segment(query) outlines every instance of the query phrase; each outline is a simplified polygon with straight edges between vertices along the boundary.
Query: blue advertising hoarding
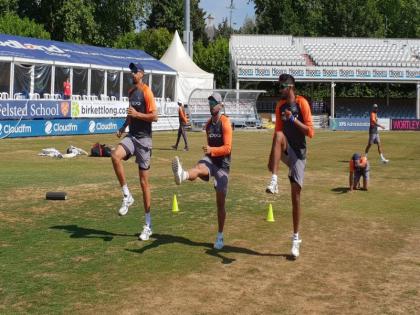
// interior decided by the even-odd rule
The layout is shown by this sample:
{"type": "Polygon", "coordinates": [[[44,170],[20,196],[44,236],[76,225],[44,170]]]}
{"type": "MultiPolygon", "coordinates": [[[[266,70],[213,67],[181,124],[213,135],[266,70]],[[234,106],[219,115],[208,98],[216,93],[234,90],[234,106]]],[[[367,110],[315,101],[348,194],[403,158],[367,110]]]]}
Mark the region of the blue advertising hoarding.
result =
{"type": "Polygon", "coordinates": [[[50,119],[56,119],[71,118],[71,101],[63,100],[31,100],[0,100],[0,120],[10,120],[17,119],[15,120],[50,119]]]}
{"type": "Polygon", "coordinates": [[[330,129],[335,130],[368,130],[369,128],[370,123],[369,118],[330,118],[330,129]]]}
{"type": "MultiPolygon", "coordinates": [[[[355,131],[359,130],[360,131],[364,130],[365,131],[369,130],[370,122],[370,118],[330,118],[329,123],[331,131],[332,130],[355,131]]],[[[384,130],[390,130],[390,118],[379,118],[378,121],[379,124],[384,127],[384,130]]]]}
{"type": "Polygon", "coordinates": [[[101,134],[114,133],[121,127],[124,122],[124,119],[120,119],[82,119],[64,120],[60,119],[48,120],[4,120],[0,121],[0,139],[9,138],[26,137],[49,136],[74,135],[101,134]]]}

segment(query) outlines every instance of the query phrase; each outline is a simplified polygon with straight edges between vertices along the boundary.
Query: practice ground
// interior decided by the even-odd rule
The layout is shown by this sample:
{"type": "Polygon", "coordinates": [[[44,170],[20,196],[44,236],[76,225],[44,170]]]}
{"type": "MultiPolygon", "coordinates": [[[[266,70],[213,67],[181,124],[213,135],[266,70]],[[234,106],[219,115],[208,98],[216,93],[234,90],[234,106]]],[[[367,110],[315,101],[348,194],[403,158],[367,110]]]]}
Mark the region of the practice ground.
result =
{"type": "MultiPolygon", "coordinates": [[[[296,261],[290,260],[291,212],[290,189],[285,168],[281,168],[279,196],[269,196],[264,192],[269,176],[266,166],[271,140],[271,131],[235,131],[230,185],[227,203],[228,214],[225,231],[225,248],[221,251],[212,250],[212,246],[216,233],[215,195],[211,184],[199,181],[176,186],[173,180],[170,164],[175,152],[169,149],[175,138],[175,133],[155,133],[151,177],[154,234],[150,241],[142,242],[136,239],[143,222],[143,209],[136,165],[133,160],[125,163],[129,186],[136,200],[126,217],[119,217],[117,213],[121,200],[121,194],[109,159],[84,157],[66,160],[36,156],[42,148],[53,147],[63,151],[71,144],[88,150],[94,142],[114,144],[118,140],[111,135],[44,138],[0,139],[0,314],[23,313],[202,314],[414,314],[420,311],[420,133],[385,132],[381,134],[386,156],[392,161],[387,165],[380,165],[375,147],[370,151],[371,183],[369,191],[346,192],[348,181],[348,161],[353,153],[364,150],[368,134],[362,132],[318,132],[309,143],[308,163],[302,199],[303,208],[301,257],[296,261]],[[70,198],[66,201],[45,201],[46,191],[67,191],[70,198]],[[265,219],[269,203],[273,203],[275,223],[267,223],[265,219]],[[180,210],[178,214],[171,213],[172,195],[177,194],[180,210]]],[[[188,133],[192,151],[177,153],[185,166],[190,167],[201,157],[204,133],[188,133]]]]}

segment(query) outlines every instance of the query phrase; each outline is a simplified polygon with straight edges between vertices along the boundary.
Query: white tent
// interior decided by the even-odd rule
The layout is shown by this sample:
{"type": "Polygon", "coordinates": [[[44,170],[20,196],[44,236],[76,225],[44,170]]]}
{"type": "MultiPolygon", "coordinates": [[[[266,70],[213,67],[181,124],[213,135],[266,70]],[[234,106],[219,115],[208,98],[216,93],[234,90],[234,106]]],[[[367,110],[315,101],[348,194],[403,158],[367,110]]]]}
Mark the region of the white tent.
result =
{"type": "Polygon", "coordinates": [[[177,30],[170,45],[165,53],[160,60],[164,63],[177,71],[177,77],[176,92],[177,98],[182,100],[184,102],[188,102],[188,99],[192,91],[197,88],[206,89],[213,89],[213,82],[214,74],[206,72],[197,66],[190,57],[186,51],[177,32],[177,30]]]}

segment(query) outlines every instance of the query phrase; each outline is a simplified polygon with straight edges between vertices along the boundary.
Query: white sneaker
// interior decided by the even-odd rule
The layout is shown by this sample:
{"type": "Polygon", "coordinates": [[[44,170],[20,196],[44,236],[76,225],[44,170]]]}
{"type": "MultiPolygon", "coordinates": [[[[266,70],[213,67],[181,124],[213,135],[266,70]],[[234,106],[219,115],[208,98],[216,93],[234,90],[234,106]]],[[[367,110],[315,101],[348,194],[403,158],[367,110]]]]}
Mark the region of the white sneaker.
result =
{"type": "Polygon", "coordinates": [[[266,188],[266,193],[277,194],[278,192],[278,185],[277,181],[274,181],[273,178],[270,182],[270,183],[266,188]]]}
{"type": "Polygon", "coordinates": [[[127,214],[128,213],[128,209],[134,202],[134,200],[131,194],[129,194],[129,195],[123,198],[121,207],[118,212],[119,214],[119,215],[123,216],[127,214]]]}
{"type": "Polygon", "coordinates": [[[143,230],[139,236],[139,240],[143,240],[144,241],[149,240],[149,238],[152,234],[152,230],[151,229],[148,225],[144,225],[143,228],[143,230]]]}
{"type": "Polygon", "coordinates": [[[292,247],[291,252],[292,256],[296,257],[295,258],[299,257],[299,248],[302,241],[301,239],[292,239],[292,247]]]}
{"type": "Polygon", "coordinates": [[[214,248],[218,250],[222,249],[224,246],[224,242],[223,237],[220,237],[218,235],[214,244],[214,248]]]}
{"type": "Polygon", "coordinates": [[[174,175],[175,183],[178,185],[180,185],[183,180],[183,171],[182,166],[177,156],[176,155],[172,162],[172,170],[174,175]]]}
{"type": "Polygon", "coordinates": [[[382,163],[386,164],[390,161],[387,159],[382,159],[381,161],[382,163]]]}

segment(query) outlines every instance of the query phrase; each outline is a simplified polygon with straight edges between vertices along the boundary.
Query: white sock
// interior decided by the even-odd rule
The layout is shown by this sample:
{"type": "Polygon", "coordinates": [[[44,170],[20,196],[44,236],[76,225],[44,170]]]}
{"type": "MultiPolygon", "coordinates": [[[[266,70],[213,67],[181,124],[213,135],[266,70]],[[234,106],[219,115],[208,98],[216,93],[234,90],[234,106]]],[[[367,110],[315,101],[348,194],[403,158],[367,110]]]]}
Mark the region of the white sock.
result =
{"type": "Polygon", "coordinates": [[[271,182],[272,181],[277,182],[277,175],[276,174],[272,174],[271,182]]]}
{"type": "Polygon", "coordinates": [[[368,157],[368,153],[365,153],[365,157],[367,158],[368,157]]]}
{"type": "Polygon", "coordinates": [[[129,196],[130,194],[127,184],[126,184],[122,186],[122,191],[124,196],[129,196]]]}
{"type": "Polygon", "coordinates": [[[293,240],[299,240],[299,233],[293,233],[293,240]]]}
{"type": "Polygon", "coordinates": [[[148,227],[151,227],[151,215],[150,211],[147,213],[145,213],[145,222],[148,227]]]}
{"type": "Polygon", "coordinates": [[[382,160],[385,160],[385,158],[381,152],[380,156],[382,160]]]}
{"type": "Polygon", "coordinates": [[[188,172],[183,170],[182,173],[182,180],[184,181],[188,179],[189,177],[189,173],[188,172]]]}
{"type": "Polygon", "coordinates": [[[217,234],[217,238],[220,238],[218,239],[223,238],[223,232],[218,232],[217,234]]]}

